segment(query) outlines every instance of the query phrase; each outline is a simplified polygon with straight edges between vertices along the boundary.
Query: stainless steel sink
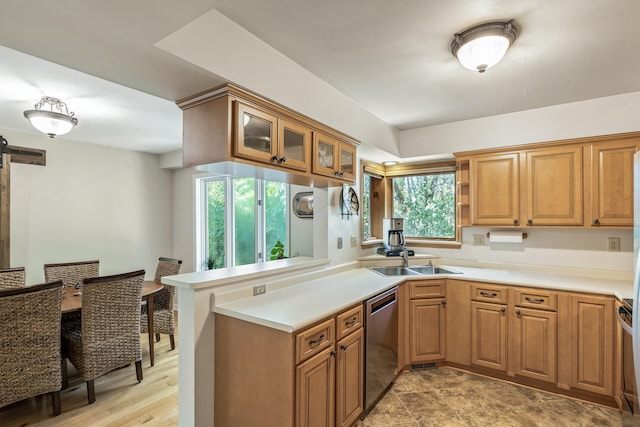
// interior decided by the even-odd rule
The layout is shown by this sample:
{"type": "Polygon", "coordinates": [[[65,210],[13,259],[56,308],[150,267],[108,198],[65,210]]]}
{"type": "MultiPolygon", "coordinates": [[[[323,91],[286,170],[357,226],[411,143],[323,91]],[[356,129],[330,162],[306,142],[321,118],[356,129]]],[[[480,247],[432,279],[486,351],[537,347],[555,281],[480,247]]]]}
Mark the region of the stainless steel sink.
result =
{"type": "Polygon", "coordinates": [[[449,274],[461,274],[461,272],[456,271],[436,266],[411,266],[407,269],[409,269],[423,275],[449,274]]]}
{"type": "Polygon", "coordinates": [[[387,267],[371,267],[370,269],[384,276],[404,276],[417,275],[420,274],[407,268],[395,266],[389,266],[387,267]]]}

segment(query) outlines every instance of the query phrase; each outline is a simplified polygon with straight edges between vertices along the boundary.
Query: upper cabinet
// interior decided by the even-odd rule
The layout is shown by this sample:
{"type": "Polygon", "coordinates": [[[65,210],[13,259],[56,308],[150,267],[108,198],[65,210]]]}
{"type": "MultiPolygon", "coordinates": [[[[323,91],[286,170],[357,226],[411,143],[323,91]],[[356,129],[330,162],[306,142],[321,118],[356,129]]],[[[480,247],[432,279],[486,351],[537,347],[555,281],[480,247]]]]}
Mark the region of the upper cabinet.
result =
{"type": "MultiPolygon", "coordinates": [[[[469,216],[461,216],[459,226],[564,227],[578,226],[583,227],[633,227],[633,156],[640,148],[640,132],[545,143],[501,149],[481,150],[455,154],[459,170],[468,171],[468,185],[463,181],[458,184],[469,187],[469,216]]],[[[458,202],[464,204],[464,192],[459,191],[458,202]]]]}
{"type": "Polygon", "coordinates": [[[270,101],[232,85],[227,84],[206,92],[178,101],[178,105],[183,111],[183,167],[202,165],[208,170],[221,173],[231,173],[235,175],[254,176],[304,185],[329,186],[351,183],[355,180],[357,141],[324,125],[270,101]]]}
{"type": "Polygon", "coordinates": [[[313,166],[312,171],[317,174],[348,180],[355,180],[356,160],[355,146],[341,141],[326,134],[315,132],[313,142],[313,166]]]}

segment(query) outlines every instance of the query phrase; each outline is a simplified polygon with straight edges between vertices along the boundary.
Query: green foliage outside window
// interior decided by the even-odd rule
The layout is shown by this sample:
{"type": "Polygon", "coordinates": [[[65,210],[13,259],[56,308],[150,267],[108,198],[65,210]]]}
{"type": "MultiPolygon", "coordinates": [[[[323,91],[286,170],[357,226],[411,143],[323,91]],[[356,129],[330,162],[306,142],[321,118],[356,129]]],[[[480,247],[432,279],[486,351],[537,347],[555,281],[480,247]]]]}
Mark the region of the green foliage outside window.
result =
{"type": "Polygon", "coordinates": [[[210,181],[206,182],[207,204],[207,229],[208,255],[204,262],[203,268],[208,269],[215,269],[225,267],[225,211],[226,207],[225,196],[225,188],[224,181],[220,180],[210,181]]]}
{"type": "Polygon", "coordinates": [[[444,238],[451,239],[455,238],[455,173],[442,173],[436,174],[393,178],[393,216],[404,218],[404,237],[444,238]]]}

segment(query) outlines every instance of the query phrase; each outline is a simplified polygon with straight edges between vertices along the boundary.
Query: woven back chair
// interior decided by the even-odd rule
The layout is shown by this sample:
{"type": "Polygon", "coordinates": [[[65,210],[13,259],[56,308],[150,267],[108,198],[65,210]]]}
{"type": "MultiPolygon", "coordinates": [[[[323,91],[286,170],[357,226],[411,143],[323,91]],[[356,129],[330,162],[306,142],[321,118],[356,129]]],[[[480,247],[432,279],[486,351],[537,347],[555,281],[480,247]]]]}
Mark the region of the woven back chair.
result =
{"type": "Polygon", "coordinates": [[[25,280],[25,267],[20,267],[18,268],[12,268],[4,269],[0,270],[0,290],[17,288],[24,287],[26,283],[25,280]]]}
{"type": "Polygon", "coordinates": [[[0,362],[0,407],[31,397],[52,392],[53,414],[60,415],[60,392],[62,385],[62,378],[60,362],[61,355],[60,340],[62,281],[12,289],[0,290],[0,362]]]}
{"type": "MultiPolygon", "coordinates": [[[[173,308],[175,291],[174,286],[169,285],[165,285],[163,289],[153,295],[154,301],[154,332],[156,337],[156,341],[160,341],[160,334],[168,334],[170,339],[171,350],[175,349],[175,317],[173,308]]],[[[177,259],[160,257],[157,266],[154,280],[159,283],[162,277],[170,275],[178,274],[181,267],[182,261],[177,259]]],[[[147,312],[145,306],[142,311],[141,324],[141,332],[148,332],[147,325],[147,312]]]]}
{"type": "Polygon", "coordinates": [[[91,405],[95,400],[95,392],[94,379],[115,369],[135,363],[138,383],[142,380],[140,325],[140,304],[144,280],[144,269],[134,272],[116,275],[84,279],[82,287],[82,313],[80,322],[70,322],[63,324],[62,335],[63,371],[66,378],[66,359],[70,360],[87,384],[88,401],[91,405]]]}
{"type": "Polygon", "coordinates": [[[74,286],[82,284],[83,279],[98,277],[99,273],[99,260],[92,260],[90,261],[86,261],[66,263],[46,264],[44,266],[45,281],[48,282],[62,280],[65,286],[74,286]]]}

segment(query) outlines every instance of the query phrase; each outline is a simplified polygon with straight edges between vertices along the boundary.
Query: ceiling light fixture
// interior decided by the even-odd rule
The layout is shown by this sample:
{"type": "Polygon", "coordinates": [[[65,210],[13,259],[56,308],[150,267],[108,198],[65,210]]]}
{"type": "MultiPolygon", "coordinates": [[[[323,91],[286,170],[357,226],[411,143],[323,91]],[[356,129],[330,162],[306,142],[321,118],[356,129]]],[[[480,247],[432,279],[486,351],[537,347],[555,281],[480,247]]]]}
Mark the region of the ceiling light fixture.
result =
{"type": "Polygon", "coordinates": [[[39,102],[35,104],[35,109],[24,111],[25,118],[39,131],[46,134],[51,138],[68,133],[78,122],[77,118],[73,117],[74,113],[68,111],[67,105],[59,99],[45,96],[39,102]],[[48,110],[42,109],[48,106],[48,110]]]}
{"type": "Polygon", "coordinates": [[[516,39],[518,35],[518,29],[513,20],[503,22],[491,22],[478,25],[465,30],[455,35],[450,45],[451,52],[460,62],[464,68],[482,73],[499,62],[516,39]]]}

